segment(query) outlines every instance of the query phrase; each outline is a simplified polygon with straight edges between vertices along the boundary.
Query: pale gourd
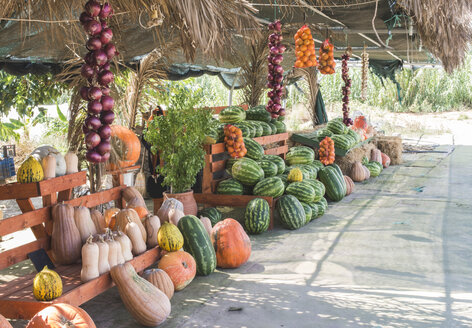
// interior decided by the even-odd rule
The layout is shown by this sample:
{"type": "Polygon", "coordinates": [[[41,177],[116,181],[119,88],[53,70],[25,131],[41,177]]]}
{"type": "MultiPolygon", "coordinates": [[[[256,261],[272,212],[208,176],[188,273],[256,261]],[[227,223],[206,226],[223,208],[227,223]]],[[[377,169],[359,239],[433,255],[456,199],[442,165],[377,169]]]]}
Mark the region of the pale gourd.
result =
{"type": "Polygon", "coordinates": [[[65,175],[66,171],[66,163],[64,157],[58,150],[51,146],[47,145],[45,146],[41,146],[37,148],[33,151],[31,155],[33,156],[41,163],[42,159],[48,155],[51,154],[56,157],[56,168],[55,173],[56,177],[62,176],[65,175]]]}
{"type": "Polygon", "coordinates": [[[106,226],[105,219],[101,212],[95,209],[91,209],[90,212],[91,218],[95,226],[97,233],[102,234],[106,232],[106,226]]]}
{"type": "Polygon", "coordinates": [[[116,285],[123,302],[129,312],[140,324],[145,326],[154,327],[164,322],[170,313],[171,309],[170,299],[164,293],[151,283],[137,275],[133,266],[129,262],[112,268],[110,273],[113,281],[116,285]]]}
{"type": "Polygon", "coordinates": [[[147,239],[146,243],[149,248],[152,248],[158,245],[157,237],[159,229],[161,225],[161,223],[159,217],[154,215],[148,215],[145,220],[145,227],[147,234],[147,239]]]}
{"type": "Polygon", "coordinates": [[[125,228],[125,232],[131,241],[132,245],[132,252],[135,256],[140,254],[146,251],[146,245],[143,239],[142,238],[140,230],[137,224],[129,219],[128,217],[128,222],[125,228]]]}
{"type": "Polygon", "coordinates": [[[182,211],[184,210],[183,205],[179,200],[172,198],[169,198],[165,199],[158,211],[157,214],[161,221],[161,225],[165,222],[169,222],[169,216],[171,208],[178,209],[182,211]]]}
{"type": "Polygon", "coordinates": [[[97,244],[99,251],[99,259],[98,264],[99,274],[101,275],[110,271],[109,258],[109,244],[104,241],[103,236],[100,235],[97,244]]]}
{"type": "Polygon", "coordinates": [[[171,208],[169,211],[169,222],[177,226],[178,223],[183,216],[185,216],[184,212],[175,206],[175,204],[172,204],[171,208]]]}
{"type": "Polygon", "coordinates": [[[91,216],[90,211],[87,207],[79,206],[80,207],[75,207],[74,212],[74,217],[75,223],[79,231],[81,237],[82,243],[85,243],[89,235],[94,235],[98,232],[92,220],[91,216]]]}
{"type": "Polygon", "coordinates": [[[358,161],[357,161],[352,164],[350,175],[353,181],[357,182],[361,182],[365,180],[366,178],[366,174],[362,164],[358,161]]]}
{"type": "Polygon", "coordinates": [[[55,205],[52,209],[53,226],[51,238],[51,245],[52,253],[56,263],[65,265],[74,263],[80,259],[82,243],[81,240],[80,233],[74,221],[74,208],[70,205],[64,203],[55,205]]]}
{"type": "Polygon", "coordinates": [[[133,209],[124,209],[122,210],[116,214],[116,223],[113,230],[117,231],[119,230],[124,231],[129,219],[137,225],[141,233],[143,241],[144,243],[146,240],[146,231],[137,212],[133,209]]]}
{"type": "Polygon", "coordinates": [[[69,151],[64,157],[64,158],[66,165],[66,174],[70,174],[77,173],[78,171],[78,159],[77,155],[73,152],[69,151]]]}
{"type": "Polygon", "coordinates": [[[119,242],[121,246],[122,254],[125,261],[125,262],[133,259],[132,250],[132,243],[128,236],[121,231],[118,231],[115,240],[119,242]]]}
{"type": "Polygon", "coordinates": [[[97,244],[93,242],[93,237],[91,234],[87,239],[86,243],[82,247],[81,253],[82,257],[81,282],[86,282],[96,278],[100,276],[99,267],[99,248],[97,244]]]}
{"type": "Polygon", "coordinates": [[[208,236],[211,236],[212,227],[211,222],[211,220],[207,217],[200,216],[200,220],[202,223],[204,227],[208,234],[208,236]]]}
{"type": "Polygon", "coordinates": [[[44,179],[46,180],[50,179],[55,178],[56,174],[56,158],[51,154],[49,154],[43,158],[41,164],[43,169],[44,179]]]}
{"type": "Polygon", "coordinates": [[[377,162],[382,165],[382,160],[381,151],[377,149],[372,149],[371,154],[371,161],[373,161],[377,162]]]}
{"type": "Polygon", "coordinates": [[[131,201],[135,197],[139,199],[139,203],[136,205],[146,207],[146,205],[142,195],[141,194],[136,188],[132,187],[127,187],[122,190],[122,197],[125,201],[127,203],[131,201]]]}
{"type": "Polygon", "coordinates": [[[109,248],[108,260],[110,268],[110,269],[117,265],[119,259],[118,250],[121,250],[121,245],[112,238],[114,237],[110,234],[107,235],[106,243],[108,244],[109,248]]]}

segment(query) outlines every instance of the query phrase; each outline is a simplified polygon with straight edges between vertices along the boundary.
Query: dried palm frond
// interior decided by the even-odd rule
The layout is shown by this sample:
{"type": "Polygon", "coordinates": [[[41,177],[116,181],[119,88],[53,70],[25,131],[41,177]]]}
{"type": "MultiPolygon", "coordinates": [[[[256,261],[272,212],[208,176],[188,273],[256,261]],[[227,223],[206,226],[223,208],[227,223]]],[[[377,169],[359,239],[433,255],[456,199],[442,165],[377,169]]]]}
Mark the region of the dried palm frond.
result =
{"type": "Polygon", "coordinates": [[[445,69],[449,74],[454,69],[461,65],[468,50],[470,40],[472,39],[472,26],[469,19],[472,15],[472,1],[422,0],[401,0],[397,3],[403,7],[416,23],[418,33],[424,45],[435,57],[440,59],[445,69]]]}
{"type": "Polygon", "coordinates": [[[309,87],[309,102],[308,109],[312,122],[313,128],[318,125],[320,121],[316,114],[316,101],[319,88],[318,81],[318,75],[317,77],[318,72],[316,67],[308,67],[304,68],[294,68],[289,72],[285,78],[285,80],[291,79],[303,76],[309,87]]]}
{"type": "Polygon", "coordinates": [[[236,59],[235,63],[240,66],[242,71],[241,75],[242,84],[244,85],[243,90],[243,97],[244,103],[247,103],[251,107],[258,105],[265,88],[267,68],[267,56],[268,52],[267,41],[267,37],[268,33],[263,33],[261,37],[253,41],[248,47],[250,49],[244,49],[241,51],[236,51],[236,59]]]}

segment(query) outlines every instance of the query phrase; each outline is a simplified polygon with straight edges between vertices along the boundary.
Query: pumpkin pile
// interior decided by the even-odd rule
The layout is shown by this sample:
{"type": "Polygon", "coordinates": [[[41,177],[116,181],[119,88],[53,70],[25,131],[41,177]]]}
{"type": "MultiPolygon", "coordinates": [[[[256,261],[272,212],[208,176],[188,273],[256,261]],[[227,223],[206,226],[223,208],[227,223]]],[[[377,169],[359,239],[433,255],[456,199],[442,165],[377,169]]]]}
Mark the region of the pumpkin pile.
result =
{"type": "Polygon", "coordinates": [[[233,125],[229,124],[225,126],[224,131],[225,136],[224,141],[226,148],[229,154],[233,158],[241,158],[245,156],[247,152],[244,142],[241,129],[233,125]]]}
{"type": "Polygon", "coordinates": [[[334,144],[333,140],[329,137],[325,137],[320,143],[319,152],[319,158],[322,164],[327,165],[334,163],[335,157],[335,151],[334,144]]]}
{"type": "Polygon", "coordinates": [[[115,45],[111,41],[113,36],[113,32],[108,26],[108,19],[112,16],[113,12],[111,5],[107,2],[101,4],[94,0],[90,0],[85,5],[85,11],[80,14],[80,21],[89,38],[85,45],[89,51],[84,58],[85,63],[81,66],[81,75],[87,80],[87,85],[80,88],[80,94],[83,99],[88,102],[87,109],[88,116],[85,120],[83,128],[87,150],[86,156],[87,160],[93,163],[105,162],[109,159],[110,155],[111,146],[110,142],[111,132],[110,124],[114,121],[115,116],[113,110],[114,104],[114,100],[110,95],[110,85],[114,80],[114,76],[110,69],[110,61],[117,53],[115,45]]]}
{"type": "Polygon", "coordinates": [[[322,44],[319,51],[319,66],[318,68],[321,74],[330,75],[335,73],[335,64],[333,51],[334,49],[334,45],[329,42],[329,39],[326,39],[322,44]]]}
{"type": "Polygon", "coordinates": [[[294,37],[295,41],[295,47],[296,61],[294,66],[302,68],[305,67],[315,67],[319,65],[316,59],[316,53],[314,41],[312,36],[311,31],[307,25],[303,25],[297,32],[294,37]]]}

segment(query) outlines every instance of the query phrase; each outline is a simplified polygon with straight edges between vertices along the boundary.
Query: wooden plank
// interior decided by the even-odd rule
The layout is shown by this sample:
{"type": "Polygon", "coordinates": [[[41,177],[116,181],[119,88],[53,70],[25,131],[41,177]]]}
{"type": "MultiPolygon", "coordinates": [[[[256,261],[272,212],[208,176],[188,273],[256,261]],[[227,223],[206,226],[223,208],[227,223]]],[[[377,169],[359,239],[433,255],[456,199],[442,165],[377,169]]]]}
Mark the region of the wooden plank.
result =
{"type": "Polygon", "coordinates": [[[88,195],[78,198],[66,201],[64,202],[73,206],[77,206],[81,205],[90,208],[95,207],[95,206],[117,200],[121,198],[121,190],[127,187],[125,186],[119,186],[108,190],[100,191],[100,192],[88,195]]]}
{"type": "Polygon", "coordinates": [[[140,165],[135,165],[133,166],[122,168],[115,170],[111,171],[107,171],[105,174],[115,175],[127,173],[135,171],[139,169],[140,169],[140,165]]]}
{"type": "Polygon", "coordinates": [[[15,216],[0,220],[0,236],[4,236],[14,232],[18,231],[35,226],[40,225],[45,222],[51,217],[51,213],[50,208],[42,208],[40,209],[15,216]]]}
{"type": "MultiPolygon", "coordinates": [[[[12,319],[30,319],[37,312],[53,303],[67,303],[78,306],[100,294],[113,286],[113,282],[109,273],[103,275],[97,278],[85,283],[80,282],[80,265],[76,265],[65,267],[59,267],[58,271],[65,282],[63,295],[51,302],[40,302],[33,299],[31,288],[24,288],[21,290],[28,291],[28,298],[22,293],[11,295],[7,298],[1,297],[0,302],[0,313],[6,317],[12,319]],[[63,268],[69,272],[62,271],[63,268]]],[[[160,258],[161,253],[159,248],[153,248],[134,258],[129,262],[134,266],[136,271],[139,272],[155,263],[160,258]]],[[[33,279],[29,279],[30,285],[33,279]]],[[[15,284],[14,280],[9,284],[15,284]]]]}
{"type": "Polygon", "coordinates": [[[259,144],[264,145],[281,141],[288,139],[288,133],[280,133],[282,134],[278,134],[265,136],[253,138],[253,140],[257,141],[259,144]]]}
{"type": "Polygon", "coordinates": [[[211,149],[211,154],[217,154],[222,153],[226,151],[224,143],[217,143],[212,145],[211,144],[210,151],[211,149]]]}
{"type": "Polygon", "coordinates": [[[59,191],[66,190],[78,186],[80,186],[86,183],[86,171],[82,171],[75,173],[66,175],[42,181],[38,183],[39,187],[39,191],[40,195],[48,195],[59,191]]]}
{"type": "Polygon", "coordinates": [[[23,184],[17,183],[13,183],[0,186],[0,200],[18,199],[22,199],[39,196],[38,186],[37,183],[27,183],[23,184]]]}
{"type": "MultiPolygon", "coordinates": [[[[208,155],[205,155],[205,165],[203,169],[202,184],[202,192],[206,193],[211,192],[212,171],[211,170],[211,155],[206,154],[208,155]]],[[[154,208],[155,213],[157,212],[156,208],[156,204],[155,203],[154,208]]]]}
{"type": "Polygon", "coordinates": [[[27,259],[27,254],[33,251],[37,250],[41,248],[48,250],[50,249],[50,238],[41,238],[32,242],[23,245],[0,253],[0,270],[10,266],[27,259]]]}
{"type": "Polygon", "coordinates": [[[60,202],[67,201],[65,200],[70,200],[72,196],[72,188],[70,188],[59,192],[57,197],[57,201],[60,202]]]}
{"type": "MultiPolygon", "coordinates": [[[[23,213],[34,211],[35,209],[30,198],[27,199],[18,199],[16,200],[18,205],[19,205],[20,209],[23,213]]],[[[47,233],[46,232],[43,224],[39,224],[37,225],[31,226],[31,229],[36,238],[38,239],[42,238],[47,237],[47,233]]]]}
{"type": "Polygon", "coordinates": [[[284,154],[288,152],[288,146],[286,145],[284,146],[279,147],[275,148],[267,149],[263,152],[267,155],[277,155],[284,154]]]}
{"type": "Polygon", "coordinates": [[[220,171],[225,170],[226,166],[226,161],[228,160],[219,160],[221,161],[213,162],[211,164],[211,171],[212,173],[220,171]]]}

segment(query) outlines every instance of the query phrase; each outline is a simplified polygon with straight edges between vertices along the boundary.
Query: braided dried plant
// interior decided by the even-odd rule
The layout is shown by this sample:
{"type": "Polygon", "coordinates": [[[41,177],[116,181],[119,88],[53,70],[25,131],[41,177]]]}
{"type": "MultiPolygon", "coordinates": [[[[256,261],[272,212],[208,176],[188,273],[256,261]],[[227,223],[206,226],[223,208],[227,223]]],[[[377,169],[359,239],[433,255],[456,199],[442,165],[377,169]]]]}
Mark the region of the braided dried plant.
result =
{"type": "Polygon", "coordinates": [[[368,80],[369,60],[369,55],[366,51],[366,47],[364,45],[364,49],[362,54],[361,55],[362,69],[361,96],[361,100],[364,101],[367,99],[367,90],[368,80]]]}

